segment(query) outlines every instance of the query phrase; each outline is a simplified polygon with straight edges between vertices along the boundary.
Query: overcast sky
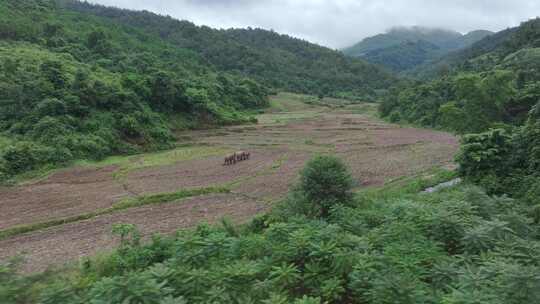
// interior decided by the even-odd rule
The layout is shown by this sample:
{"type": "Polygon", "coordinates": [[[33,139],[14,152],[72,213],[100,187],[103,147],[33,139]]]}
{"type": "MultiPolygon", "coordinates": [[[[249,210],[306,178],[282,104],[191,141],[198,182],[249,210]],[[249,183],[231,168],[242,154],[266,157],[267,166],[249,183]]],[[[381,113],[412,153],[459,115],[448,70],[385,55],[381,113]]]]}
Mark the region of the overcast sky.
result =
{"type": "Polygon", "coordinates": [[[258,27],[277,31],[334,48],[341,48],[352,44],[366,37],[380,33],[394,26],[410,26],[414,25],[452,29],[463,33],[477,29],[486,29],[495,31],[518,25],[520,22],[540,15],[540,0],[333,0],[161,0],[89,0],[95,3],[139,10],[143,9],[181,19],[189,20],[200,25],[206,25],[217,28],[244,27],[258,27]]]}

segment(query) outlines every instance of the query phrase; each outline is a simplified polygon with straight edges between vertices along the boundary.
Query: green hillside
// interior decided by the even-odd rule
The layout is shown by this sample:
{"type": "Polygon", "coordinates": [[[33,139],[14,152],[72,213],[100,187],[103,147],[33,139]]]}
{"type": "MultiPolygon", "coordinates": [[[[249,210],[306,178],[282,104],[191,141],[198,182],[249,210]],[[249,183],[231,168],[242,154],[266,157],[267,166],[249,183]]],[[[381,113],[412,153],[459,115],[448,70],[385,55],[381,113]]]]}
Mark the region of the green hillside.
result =
{"type": "Polygon", "coordinates": [[[396,80],[389,74],[377,67],[358,59],[349,58],[336,51],[285,35],[260,29],[240,29],[218,30],[203,26],[197,26],[188,21],[181,21],[147,12],[140,12],[99,6],[68,0],[62,0],[63,6],[81,13],[103,17],[115,23],[130,26],[159,37],[181,48],[193,50],[218,69],[240,75],[247,76],[273,88],[301,93],[322,94],[336,97],[357,98],[370,100],[377,96],[379,90],[386,88],[396,80]]]}
{"type": "Polygon", "coordinates": [[[37,0],[21,1],[9,0],[0,3],[0,54],[1,58],[0,83],[3,93],[0,97],[0,134],[12,143],[0,147],[0,180],[17,174],[82,158],[98,159],[110,154],[129,153],[166,148],[174,143],[172,129],[253,122],[247,112],[267,105],[267,95],[276,90],[282,90],[366,100],[374,99],[396,79],[375,66],[356,59],[348,58],[335,51],[273,32],[256,29],[217,30],[149,13],[115,9],[71,0],[37,0]]]}
{"type": "Polygon", "coordinates": [[[485,37],[466,48],[454,51],[436,60],[423,64],[408,72],[408,74],[420,79],[427,79],[439,76],[442,74],[447,73],[449,69],[459,69],[461,65],[469,60],[491,52],[497,50],[502,50],[507,42],[511,39],[518,28],[510,28],[485,37]]]}
{"type": "Polygon", "coordinates": [[[460,38],[457,41],[459,50],[460,49],[465,48],[470,46],[479,41],[494,34],[494,32],[483,30],[476,30],[468,33],[464,35],[460,38]]]}
{"type": "Polygon", "coordinates": [[[402,27],[392,29],[386,33],[367,38],[356,44],[342,51],[349,56],[363,58],[369,62],[381,65],[395,72],[402,72],[411,70],[416,67],[428,63],[453,51],[467,47],[489,35],[493,34],[492,32],[481,30],[471,32],[464,35],[460,33],[448,30],[417,27],[402,27]]]}
{"type": "Polygon", "coordinates": [[[540,18],[522,23],[519,27],[501,32],[476,43],[473,47],[451,56],[452,65],[446,72],[444,76],[428,82],[412,82],[407,85],[395,88],[384,99],[380,106],[381,115],[393,121],[402,121],[430,127],[442,128],[462,134],[485,132],[481,134],[467,135],[463,138],[462,152],[458,158],[462,175],[483,186],[490,192],[499,194],[504,193],[523,198],[532,203],[537,203],[539,193],[538,160],[540,126],[539,122],[540,90],[540,18]]]}
{"type": "Polygon", "coordinates": [[[215,125],[250,122],[250,117],[244,114],[246,110],[262,107],[267,104],[268,90],[254,81],[241,76],[219,72],[195,52],[177,47],[158,37],[150,35],[134,28],[114,23],[106,19],[57,8],[51,1],[4,1],[0,3],[0,89],[0,130],[2,137],[10,138],[11,145],[0,146],[0,179],[45,166],[64,163],[79,158],[98,159],[110,154],[152,150],[170,147],[174,140],[170,129],[202,125],[215,125]]]}
{"type": "Polygon", "coordinates": [[[409,41],[404,42],[398,45],[392,46],[386,48],[373,50],[368,52],[362,57],[371,63],[378,64],[396,72],[405,71],[422,64],[429,60],[432,60],[442,55],[442,51],[441,48],[434,44],[423,40],[420,40],[415,42],[409,41]]]}
{"type": "Polygon", "coordinates": [[[477,43],[469,49],[451,56],[455,63],[447,69],[443,76],[428,82],[411,83],[399,88],[387,96],[381,106],[381,115],[390,117],[394,120],[402,120],[417,123],[425,126],[446,128],[460,133],[479,132],[501,124],[517,125],[524,122],[530,109],[540,100],[540,77],[538,72],[540,68],[540,18],[523,23],[519,28],[505,31],[489,37],[477,43]]]}
{"type": "Polygon", "coordinates": [[[381,34],[367,38],[350,47],[343,50],[344,53],[350,56],[360,57],[371,51],[378,50],[397,45],[406,42],[416,42],[422,40],[441,46],[452,44],[462,36],[460,33],[448,30],[419,27],[396,27],[383,34],[381,34]]]}

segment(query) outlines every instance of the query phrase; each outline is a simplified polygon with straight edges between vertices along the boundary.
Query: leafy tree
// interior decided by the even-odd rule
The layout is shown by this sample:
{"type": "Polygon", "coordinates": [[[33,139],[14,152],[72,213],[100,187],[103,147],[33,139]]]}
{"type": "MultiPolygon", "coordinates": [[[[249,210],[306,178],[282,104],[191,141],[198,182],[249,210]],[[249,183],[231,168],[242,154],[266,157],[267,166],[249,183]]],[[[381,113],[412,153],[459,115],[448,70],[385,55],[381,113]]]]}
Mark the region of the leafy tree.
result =
{"type": "Polygon", "coordinates": [[[100,55],[104,56],[108,55],[111,51],[112,50],[112,46],[109,42],[107,36],[105,32],[101,30],[97,30],[92,32],[88,35],[87,42],[87,47],[95,52],[100,55]]]}
{"type": "Polygon", "coordinates": [[[62,62],[56,61],[47,61],[41,64],[40,70],[44,75],[46,79],[52,83],[55,89],[61,89],[65,87],[67,83],[67,78],[63,70],[62,62]]]}
{"type": "Polygon", "coordinates": [[[353,180],[345,164],[338,158],[331,156],[316,156],[306,164],[300,175],[300,181],[298,187],[298,191],[309,204],[323,217],[327,217],[332,207],[339,204],[348,205],[352,203],[352,194],[351,190],[353,185],[353,180]]]}

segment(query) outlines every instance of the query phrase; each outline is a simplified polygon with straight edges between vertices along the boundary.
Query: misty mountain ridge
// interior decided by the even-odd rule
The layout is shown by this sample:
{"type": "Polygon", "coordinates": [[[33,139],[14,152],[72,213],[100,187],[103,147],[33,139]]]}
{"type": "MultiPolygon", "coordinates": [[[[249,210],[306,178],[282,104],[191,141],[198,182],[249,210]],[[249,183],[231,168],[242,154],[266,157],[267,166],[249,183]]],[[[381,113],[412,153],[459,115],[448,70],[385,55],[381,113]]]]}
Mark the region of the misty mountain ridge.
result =
{"type": "Polygon", "coordinates": [[[168,16],[163,16],[146,11],[138,11],[102,6],[74,0],[55,0],[62,8],[88,16],[95,16],[116,24],[139,30],[153,37],[158,37],[177,48],[189,50],[199,55],[206,62],[219,71],[247,77],[271,88],[300,93],[315,94],[356,99],[375,100],[379,91],[396,80],[393,76],[379,67],[358,58],[352,58],[334,50],[303,40],[269,30],[254,28],[245,28],[216,29],[206,26],[199,26],[187,20],[178,20],[168,16]]]}
{"type": "Polygon", "coordinates": [[[477,30],[464,34],[448,29],[415,26],[409,27],[401,26],[391,28],[385,33],[366,38],[360,42],[348,48],[342,49],[343,53],[349,56],[362,58],[370,62],[382,65],[391,70],[398,72],[406,71],[426,62],[443,56],[453,51],[465,48],[493,33],[485,30],[477,30]],[[427,47],[428,43],[432,46],[427,47]]]}

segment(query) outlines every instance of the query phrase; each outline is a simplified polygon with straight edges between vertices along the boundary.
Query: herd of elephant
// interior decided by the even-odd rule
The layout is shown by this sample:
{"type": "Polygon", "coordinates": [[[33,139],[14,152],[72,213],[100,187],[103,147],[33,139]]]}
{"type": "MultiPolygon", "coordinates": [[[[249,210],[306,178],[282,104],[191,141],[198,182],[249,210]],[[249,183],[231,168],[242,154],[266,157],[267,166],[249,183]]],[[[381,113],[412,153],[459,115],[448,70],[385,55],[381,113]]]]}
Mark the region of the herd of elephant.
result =
{"type": "Polygon", "coordinates": [[[239,151],[225,157],[224,161],[224,165],[233,165],[237,163],[238,162],[245,160],[249,160],[250,156],[250,152],[240,151],[239,151]]]}

